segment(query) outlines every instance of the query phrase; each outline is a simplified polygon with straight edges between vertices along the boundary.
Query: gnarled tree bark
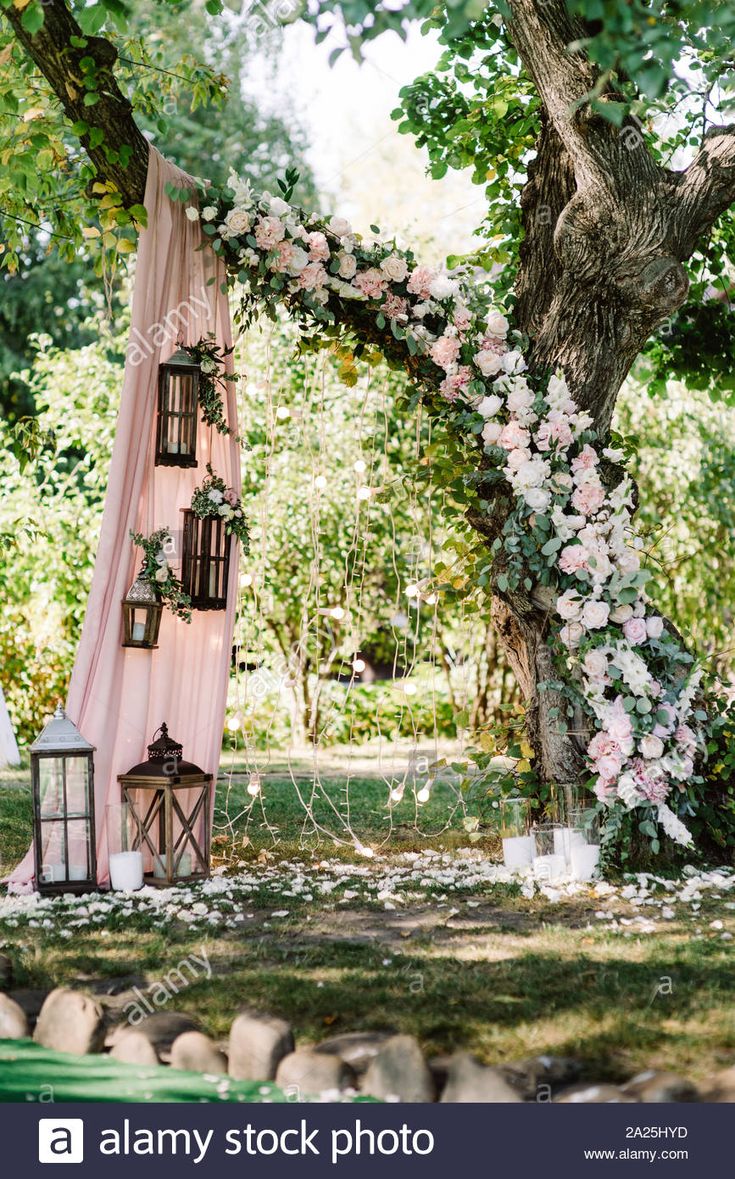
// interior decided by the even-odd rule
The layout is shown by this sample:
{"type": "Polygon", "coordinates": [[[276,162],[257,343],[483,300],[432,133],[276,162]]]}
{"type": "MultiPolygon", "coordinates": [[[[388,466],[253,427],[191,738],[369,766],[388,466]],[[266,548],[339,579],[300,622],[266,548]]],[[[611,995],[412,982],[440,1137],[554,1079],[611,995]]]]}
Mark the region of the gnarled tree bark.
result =
{"type": "MultiPolygon", "coordinates": [[[[584,100],[598,80],[594,67],[581,51],[567,50],[585,31],[570,19],[564,0],[509,0],[508,32],[542,100],[542,129],[522,200],[525,232],[517,284],[517,325],[530,336],[529,362],[532,369],[562,368],[575,401],[593,415],[599,435],[607,435],[619,389],[647,338],[686,298],[688,283],[684,264],[719,215],[735,200],[735,128],[719,128],[708,135],[690,168],[678,174],[657,166],[635,121],[627,120],[621,129],[592,112],[584,100]]],[[[104,144],[92,150],[88,136],[81,139],[101,178],[116,185],[127,206],[143,202],[149,147],[114,76],[115,49],[103,38],[90,38],[82,51],[71,43],[81,32],[63,0],[46,0],[44,28],[31,36],[21,26],[21,9],[11,7],[3,13],[73,121],[81,119],[105,132],[104,144]],[[80,60],[85,54],[94,56],[103,82],[96,106],[84,107],[80,60]],[[120,164],[120,148],[129,148],[127,166],[120,164]]],[[[542,776],[561,785],[577,781],[583,769],[583,718],[561,722],[554,713],[565,705],[556,689],[538,687],[556,676],[548,639],[552,601],[537,594],[495,592],[493,614],[501,638],[528,705],[529,728],[542,776]]],[[[402,346],[378,331],[373,318],[356,303],[344,311],[355,334],[380,345],[386,354],[415,372],[427,363],[418,358],[407,361],[402,346]]],[[[508,486],[494,484],[486,492],[495,507],[491,516],[470,512],[469,521],[489,543],[500,533],[512,500],[508,486]]]]}

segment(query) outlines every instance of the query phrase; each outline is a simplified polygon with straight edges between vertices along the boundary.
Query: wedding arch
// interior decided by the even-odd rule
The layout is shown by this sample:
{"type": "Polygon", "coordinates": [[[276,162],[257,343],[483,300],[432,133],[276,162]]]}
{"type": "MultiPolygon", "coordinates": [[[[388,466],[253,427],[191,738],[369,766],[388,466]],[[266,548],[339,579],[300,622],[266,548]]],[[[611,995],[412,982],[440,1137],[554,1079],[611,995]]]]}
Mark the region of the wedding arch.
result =
{"type": "MultiPolygon", "coordinates": [[[[683,265],[735,195],[735,128],[715,128],[686,170],[674,173],[656,163],[634,119],[611,123],[585,103],[601,75],[582,49],[568,50],[581,34],[562,1],[511,0],[507,30],[542,103],[542,130],[523,199],[524,236],[512,324],[486,284],[470,273],[433,271],[393,243],[362,241],[340,217],[320,221],[292,205],[293,177],[286,177],[278,194],[256,194],[234,174],[224,186],[170,187],[169,198],[182,204],[226,269],[229,284],[243,287],[242,313],[246,321],[284,306],[311,343],[340,341],[359,356],[372,349],[407,372],[418,399],[443,427],[456,469],[450,486],[454,503],[477,536],[476,586],[489,599],[499,634],[528,704],[528,734],[541,778],[563,791],[587,780],[606,810],[608,838],[614,838],[630,814],[657,850],[661,833],[686,846],[696,837],[727,843],[715,818],[719,802],[702,771],[716,733],[698,668],[676,628],[651,607],[632,523],[636,493],[609,430],[619,388],[650,333],[685,301],[689,282],[683,265]]],[[[150,149],[115,78],[116,49],[104,38],[85,37],[63,0],[49,0],[41,27],[28,30],[18,9],[5,10],[18,38],[53,88],[103,182],[140,221],[150,149]],[[84,72],[83,57],[94,61],[99,96],[91,108],[67,79],[84,72]]]]}

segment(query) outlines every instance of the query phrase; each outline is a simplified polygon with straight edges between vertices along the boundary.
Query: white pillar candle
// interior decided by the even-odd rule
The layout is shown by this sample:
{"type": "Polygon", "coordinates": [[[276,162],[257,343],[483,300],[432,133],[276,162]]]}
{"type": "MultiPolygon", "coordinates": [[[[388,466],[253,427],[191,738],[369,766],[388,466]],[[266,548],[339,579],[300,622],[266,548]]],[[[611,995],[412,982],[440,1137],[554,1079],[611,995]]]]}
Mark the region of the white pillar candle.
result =
{"type": "Polygon", "coordinates": [[[88,877],[88,872],[86,864],[70,864],[69,869],[69,881],[77,881],[86,880],[88,877]]]}
{"type": "Polygon", "coordinates": [[[598,865],[600,856],[600,845],[582,844],[571,847],[571,866],[573,878],[578,881],[586,881],[591,879],[598,865]]]}
{"type": "Polygon", "coordinates": [[[548,854],[546,855],[536,856],[533,861],[533,868],[536,879],[540,881],[551,882],[564,876],[567,867],[565,855],[559,854],[548,854]]]}
{"type": "Polygon", "coordinates": [[[192,858],[190,853],[187,852],[182,854],[177,871],[177,875],[183,877],[191,875],[192,869],[192,858]]]}
{"type": "Polygon", "coordinates": [[[111,854],[109,858],[110,882],[112,890],[121,891],[135,891],[141,888],[143,883],[143,857],[141,851],[128,851],[111,854]]]}
{"type": "Polygon", "coordinates": [[[209,598],[217,598],[217,568],[215,565],[211,565],[209,571],[209,598]]]}
{"type": "Polygon", "coordinates": [[[527,836],[507,837],[502,839],[504,864],[509,869],[516,869],[529,865],[533,860],[535,850],[533,836],[527,836]]]}
{"type": "Polygon", "coordinates": [[[164,859],[159,856],[153,860],[153,873],[155,878],[164,879],[166,876],[166,864],[164,859]]]}
{"type": "Polygon", "coordinates": [[[145,624],[140,622],[135,622],[133,626],[132,637],[134,641],[142,641],[145,636],[145,624]]]}

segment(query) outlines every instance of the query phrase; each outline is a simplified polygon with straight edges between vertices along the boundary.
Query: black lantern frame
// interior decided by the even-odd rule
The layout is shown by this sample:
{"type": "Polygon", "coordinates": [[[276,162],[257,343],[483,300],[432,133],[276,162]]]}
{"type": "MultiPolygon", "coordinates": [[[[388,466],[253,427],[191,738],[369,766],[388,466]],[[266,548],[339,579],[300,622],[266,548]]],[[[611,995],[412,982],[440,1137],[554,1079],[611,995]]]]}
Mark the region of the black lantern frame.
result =
{"type": "Polygon", "coordinates": [[[148,745],[148,759],[119,777],[123,804],[127,805],[132,827],[131,849],[142,851],[150,866],[144,873],[144,883],[162,887],[207,878],[210,870],[211,839],[210,835],[212,774],[206,774],[196,765],[182,760],[182,746],[168,736],[167,726],[162,724],[159,738],[148,745]],[[197,836],[197,824],[203,833],[197,836]]]}
{"type": "Polygon", "coordinates": [[[183,467],[197,467],[196,449],[199,408],[199,394],[200,368],[183,349],[178,349],[169,360],[159,365],[155,465],[183,467]]]}
{"type": "Polygon", "coordinates": [[[30,748],[34,827],[35,886],[43,894],[72,893],[79,894],[96,890],[97,869],[94,794],[94,748],[79,732],[59,705],[53,717],[30,748]]]}
{"type": "Polygon", "coordinates": [[[123,623],[123,648],[155,649],[157,645],[163,606],[156,593],[149,579],[139,574],[122,603],[123,623]]]}
{"type": "Polygon", "coordinates": [[[184,591],[189,595],[193,608],[200,610],[225,610],[227,603],[227,595],[232,537],[227,531],[224,519],[217,516],[200,518],[192,509],[183,509],[184,516],[181,579],[184,591]]]}

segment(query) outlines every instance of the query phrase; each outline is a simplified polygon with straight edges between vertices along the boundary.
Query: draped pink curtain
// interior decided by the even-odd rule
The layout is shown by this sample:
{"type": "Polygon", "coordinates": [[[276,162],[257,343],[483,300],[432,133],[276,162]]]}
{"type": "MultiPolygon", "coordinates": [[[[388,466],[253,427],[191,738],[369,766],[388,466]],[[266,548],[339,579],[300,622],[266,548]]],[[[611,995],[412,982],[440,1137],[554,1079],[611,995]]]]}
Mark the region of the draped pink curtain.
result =
{"type": "MultiPolygon", "coordinates": [[[[238,578],[237,548],[233,543],[226,611],[194,612],[190,626],[164,610],[157,651],[122,648],[121,603],[138,570],[142,556],[128,537],[131,530],[148,534],[167,524],[181,552],[182,509],[189,506],[194,489],[206,476],[206,464],[240,492],[239,448],[233,438],[199,425],[196,469],[154,466],[158,365],[174,352],[179,342],[190,344],[211,333],[223,348],[231,345],[231,329],[227,297],[219,290],[225,274],[211,249],[198,249],[202,241],[200,223],[186,218],[184,203],[171,200],[164,190],[168,181],[182,188],[190,179],[151,148],[145,201],[149,226],[140,236],[132,311],[132,325],[99,545],[84,625],[68,693],[67,714],[95,749],[95,801],[97,821],[98,881],[107,882],[109,850],[105,825],[105,805],[119,801],[118,775],[143,759],[154,732],[165,720],[173,737],[184,745],[184,757],[216,776],[223,729],[238,578]]],[[[29,852],[10,878],[15,885],[29,884],[33,877],[33,855],[29,852]]],[[[227,420],[234,434],[237,430],[234,384],[228,381],[226,396],[227,420]]]]}

